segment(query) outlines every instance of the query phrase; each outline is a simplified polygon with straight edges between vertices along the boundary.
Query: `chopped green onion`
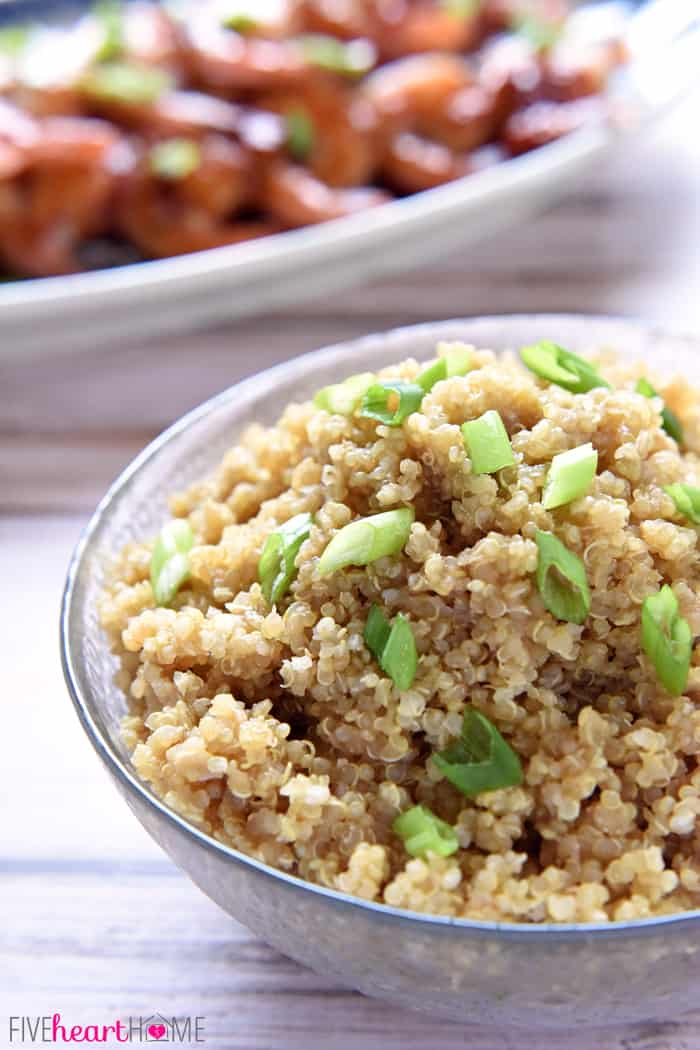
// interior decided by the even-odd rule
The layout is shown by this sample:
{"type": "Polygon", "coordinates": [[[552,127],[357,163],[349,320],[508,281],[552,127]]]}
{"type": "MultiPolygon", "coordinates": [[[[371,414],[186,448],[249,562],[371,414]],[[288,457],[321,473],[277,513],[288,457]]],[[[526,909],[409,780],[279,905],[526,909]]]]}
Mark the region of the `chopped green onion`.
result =
{"type": "Polygon", "coordinates": [[[583,562],[573,552],[569,551],[559,539],[551,533],[537,530],[535,537],[538,549],[538,562],[536,574],[537,585],[545,606],[557,619],[582,625],[590,609],[591,599],[583,562]]]}
{"type": "Polygon", "coordinates": [[[309,536],[312,524],[312,516],[308,513],[301,513],[291,518],[268,536],[262,550],[258,565],[258,577],[264,595],[269,605],[276,605],[287,592],[296,574],[295,560],[302,544],[309,536]]]}
{"type": "Polygon", "coordinates": [[[444,357],[437,359],[420,372],[415,378],[415,384],[422,388],[424,393],[428,393],[436,383],[447,378],[447,365],[444,357]]]}
{"type": "Polygon", "coordinates": [[[194,543],[194,536],[189,522],[183,519],[175,519],[163,527],[155,544],[150,565],[150,576],[153,593],[157,604],[163,606],[170,603],[180,587],[189,577],[189,560],[187,556],[194,543]]]}
{"type": "Polygon", "coordinates": [[[396,380],[386,380],[372,385],[365,393],[359,413],[362,417],[374,419],[393,427],[400,426],[407,417],[419,409],[425,392],[421,386],[396,380]]]}
{"type": "Polygon", "coordinates": [[[472,366],[472,353],[471,348],[463,344],[457,343],[453,344],[443,344],[446,348],[442,356],[424,369],[415,379],[415,383],[422,387],[426,394],[437,382],[451,377],[464,375],[470,371],[472,366]]]}
{"type": "Polygon", "coordinates": [[[27,43],[30,35],[31,29],[27,26],[11,26],[0,29],[0,52],[7,55],[16,56],[23,50],[27,43]]]}
{"type": "Polygon", "coordinates": [[[298,161],[306,161],[313,150],[315,142],[315,135],[313,122],[306,110],[300,107],[295,107],[286,114],[286,143],[292,157],[298,161]]]}
{"type": "Polygon", "coordinates": [[[544,341],[535,345],[521,349],[520,356],[526,366],[536,375],[574,393],[583,393],[597,387],[609,387],[608,383],[596,371],[591,364],[573,353],[551,342],[544,341]]]}
{"type": "Polygon", "coordinates": [[[364,634],[364,639],[367,646],[378,661],[388,641],[391,630],[391,626],[377,605],[373,605],[370,610],[366,623],[364,634]]]}
{"type": "Polygon", "coordinates": [[[186,177],[198,169],[201,162],[201,151],[199,146],[196,142],[182,138],[175,138],[158,143],[151,148],[149,155],[149,166],[152,173],[160,178],[171,180],[178,180],[186,177]]]}
{"type": "Polygon", "coordinates": [[[446,362],[447,370],[447,379],[456,376],[461,376],[466,374],[473,368],[473,356],[472,347],[462,343],[457,342],[453,343],[442,343],[438,345],[438,350],[443,350],[441,359],[446,362]]]}
{"type": "Polygon", "coordinates": [[[254,33],[260,23],[257,20],[250,12],[243,7],[239,10],[233,10],[227,15],[221,18],[221,25],[228,29],[233,29],[234,33],[239,33],[242,35],[248,33],[254,33]]]}
{"type": "Polygon", "coordinates": [[[700,488],[695,487],[682,483],[675,483],[663,488],[672,499],[678,511],[691,521],[694,525],[700,525],[700,488]]]}
{"type": "MultiPolygon", "coordinates": [[[[665,405],[662,400],[662,407],[661,416],[663,429],[680,445],[683,440],[683,431],[681,422],[672,410],[665,405]]],[[[661,397],[651,383],[645,378],[641,376],[636,386],[635,391],[647,398],[661,397]]]]}
{"type": "Polygon", "coordinates": [[[550,49],[557,41],[561,34],[563,26],[560,22],[555,22],[544,19],[531,12],[518,12],[513,16],[511,27],[514,32],[525,38],[534,50],[541,51],[550,49]]]}
{"type": "Polygon", "coordinates": [[[644,651],[654,665],[658,680],[671,695],[680,696],[686,687],[692,650],[692,633],[689,623],[679,615],[677,598],[669,585],[664,585],[657,593],[646,598],[643,603],[641,619],[641,643],[644,651]]]}
{"type": "Polygon", "coordinates": [[[448,14],[456,18],[461,18],[465,19],[474,17],[478,14],[483,0],[442,0],[442,7],[448,14]]]}
{"type": "Polygon", "coordinates": [[[459,739],[442,751],[432,756],[435,765],[453,785],[467,797],[473,797],[485,792],[522,784],[523,774],[520,759],[493,724],[482,714],[473,707],[467,707],[464,714],[462,729],[459,739]]]}
{"type": "Polygon", "coordinates": [[[124,42],[123,5],[117,0],[101,0],[92,7],[92,14],[99,26],[102,36],[102,40],[97,56],[98,60],[102,62],[111,60],[118,56],[123,49],[124,42]]]}
{"type": "Polygon", "coordinates": [[[126,63],[111,62],[96,66],[87,73],[82,82],[83,90],[89,95],[99,99],[136,105],[147,104],[156,101],[174,85],[173,76],[164,70],[126,63]]]}
{"type": "Polygon", "coordinates": [[[543,505],[545,509],[550,510],[569,503],[586,493],[596,472],[598,457],[597,452],[590,442],[554,456],[545,483],[543,495],[543,505]]]}
{"type": "Polygon", "coordinates": [[[352,415],[360,403],[366,391],[376,380],[374,373],[362,373],[350,377],[341,383],[330,385],[318,391],[313,400],[314,405],[318,408],[333,414],[352,415]]]}
{"type": "Polygon", "coordinates": [[[413,682],[417,667],[417,655],[415,642],[410,623],[402,614],[398,614],[391,625],[386,619],[378,606],[374,605],[371,609],[367,620],[364,635],[365,642],[381,667],[401,692],[409,689],[413,682]]]}
{"type": "Polygon", "coordinates": [[[447,823],[436,816],[429,808],[422,805],[416,805],[396,818],[392,825],[393,831],[403,839],[406,851],[413,856],[422,856],[429,852],[445,857],[450,855],[458,849],[459,843],[455,830],[447,823]]]}
{"type": "Polygon", "coordinates": [[[506,429],[498,412],[490,409],[477,419],[465,422],[461,427],[465,447],[470,457],[473,474],[493,473],[505,467],[514,465],[515,460],[506,429]]]}
{"type": "Polygon", "coordinates": [[[325,70],[347,76],[358,77],[368,72],[376,63],[376,52],[372,43],[366,39],[357,39],[347,42],[332,36],[323,34],[308,34],[295,38],[304,58],[309,63],[325,70]]]}
{"type": "Polygon", "coordinates": [[[369,564],[385,556],[398,554],[403,548],[408,538],[415,516],[413,508],[406,507],[362,518],[350,523],[334,535],[319,560],[318,569],[320,575],[324,576],[351,565],[362,566],[369,564]]]}

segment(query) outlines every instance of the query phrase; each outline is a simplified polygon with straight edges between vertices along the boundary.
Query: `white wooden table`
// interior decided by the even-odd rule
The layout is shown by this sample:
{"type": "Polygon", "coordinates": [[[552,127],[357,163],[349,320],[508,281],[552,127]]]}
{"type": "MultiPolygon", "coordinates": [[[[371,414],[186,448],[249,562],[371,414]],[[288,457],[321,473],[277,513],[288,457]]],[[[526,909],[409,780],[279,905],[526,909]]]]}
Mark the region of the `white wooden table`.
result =
{"type": "MultiPolygon", "coordinates": [[[[10,1045],[8,1016],[54,1014],[76,1024],[107,1023],[131,1015],[203,1015],[207,1045],[224,1050],[402,1048],[505,1050],[522,1046],[523,1032],[459,1026],[396,1010],[347,991],[277,955],[211,903],[179,873],[141,829],[116,794],[78,727],[63,686],[57,652],[57,609],[66,562],[84,519],[113,476],[152,435],[187,408],[248,372],[330,341],[401,323],[466,314],[531,310],[568,310],[639,314],[685,330],[700,330],[700,96],[686,102],[652,138],[572,190],[572,197],[540,220],[414,274],[298,309],[155,345],[0,366],[0,623],[3,640],[0,883],[3,917],[0,939],[0,1046],[10,1045]]],[[[571,1050],[700,1050],[700,1012],[684,1018],[664,1018],[632,1028],[566,1034],[571,1050]]],[[[562,1035],[528,1032],[525,1037],[534,1050],[561,1047],[562,1035]]]]}

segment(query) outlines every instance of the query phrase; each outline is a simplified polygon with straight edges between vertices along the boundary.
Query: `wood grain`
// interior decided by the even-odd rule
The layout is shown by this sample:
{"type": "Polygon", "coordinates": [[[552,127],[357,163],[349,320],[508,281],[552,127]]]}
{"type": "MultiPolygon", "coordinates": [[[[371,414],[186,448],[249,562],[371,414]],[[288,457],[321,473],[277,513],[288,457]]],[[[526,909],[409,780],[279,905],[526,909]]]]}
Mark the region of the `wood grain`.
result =
{"type": "Polygon", "coordinates": [[[56,622],[64,571],[83,522],[111,479],[151,436],[183,411],[245,374],[326,343],[402,323],[457,315],[528,310],[572,310],[638,314],[690,330],[700,330],[700,140],[696,133],[700,96],[687,101],[655,136],[586,181],[567,202],[531,223],[418,272],[279,314],[154,344],[0,365],[0,512],[0,548],[3,568],[0,614],[4,653],[2,725],[4,810],[0,846],[0,896],[5,905],[0,948],[0,1046],[6,1041],[8,1015],[59,1012],[83,1025],[154,1012],[204,1015],[207,1045],[220,1050],[380,1050],[384,1048],[520,1050],[524,1040],[535,1050],[593,1050],[700,1050],[700,1013],[627,1028],[552,1034],[454,1025],[392,1008],[354,994],[278,955],[214,906],[171,865],[122,804],[82,733],[65,692],[59,665],[56,622]]]}
{"type": "MultiPolygon", "coordinates": [[[[268,948],[204,897],[173,868],[155,865],[143,868],[82,866],[69,873],[18,868],[0,877],[0,892],[13,903],[13,929],[0,954],[0,967],[9,977],[6,1011],[15,1015],[60,1011],[63,1017],[82,1024],[101,1023],[159,1012],[167,1016],[203,1015],[206,1045],[222,1050],[385,1050],[464,1050],[521,1050],[524,1038],[537,1050],[561,1050],[563,1033],[526,1033],[513,1029],[492,1030],[474,1023],[467,1028],[365,998],[303,968],[268,948]]],[[[698,1050],[700,1046],[699,1013],[680,1024],[674,1020],[623,1028],[566,1033],[567,1050],[698,1050]]]]}

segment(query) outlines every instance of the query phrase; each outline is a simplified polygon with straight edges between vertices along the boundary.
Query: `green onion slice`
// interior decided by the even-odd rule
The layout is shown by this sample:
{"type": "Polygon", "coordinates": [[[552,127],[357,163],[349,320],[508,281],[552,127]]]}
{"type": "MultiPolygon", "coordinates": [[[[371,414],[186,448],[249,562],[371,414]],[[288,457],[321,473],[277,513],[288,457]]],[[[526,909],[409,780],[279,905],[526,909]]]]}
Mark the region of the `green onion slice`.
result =
{"type": "Polygon", "coordinates": [[[369,564],[385,556],[398,554],[403,548],[408,538],[415,516],[413,508],[406,507],[362,518],[350,523],[334,535],[319,560],[318,571],[321,576],[325,576],[351,565],[362,566],[369,564]]]}
{"type": "Polygon", "coordinates": [[[641,619],[641,640],[642,648],[653,664],[659,681],[672,696],[682,695],[687,683],[692,649],[692,635],[690,626],[686,620],[679,615],[677,598],[669,585],[665,585],[654,595],[648,596],[643,603],[641,619]]]}
{"type": "Polygon", "coordinates": [[[482,714],[473,707],[467,707],[464,714],[462,729],[459,739],[442,751],[433,755],[433,761],[446,778],[467,797],[473,797],[485,792],[521,784],[523,780],[522,767],[518,756],[504,739],[495,726],[482,714]]]}
{"type": "Polygon", "coordinates": [[[352,376],[340,383],[328,386],[320,390],[314,397],[313,402],[316,407],[333,414],[351,416],[360,403],[367,389],[375,383],[376,379],[374,373],[367,372],[352,376]]]}
{"type": "Polygon", "coordinates": [[[479,12],[482,5],[482,0],[442,0],[441,6],[450,15],[455,18],[465,19],[475,17],[479,12]]]}
{"type": "Polygon", "coordinates": [[[227,10],[224,11],[221,17],[221,23],[224,27],[232,30],[240,34],[244,34],[253,32],[259,27],[260,23],[253,13],[253,6],[251,3],[241,2],[227,5],[227,10]]]}
{"type": "Polygon", "coordinates": [[[436,383],[447,378],[447,366],[444,356],[434,361],[419,373],[415,378],[415,384],[422,388],[424,393],[428,393],[436,383]]]}
{"type": "Polygon", "coordinates": [[[400,613],[390,625],[377,605],[373,605],[367,619],[364,635],[365,642],[382,669],[389,676],[400,691],[408,690],[413,683],[417,667],[417,653],[413,634],[409,621],[400,613]]]}
{"type": "Polygon", "coordinates": [[[409,415],[419,410],[425,391],[420,385],[394,380],[386,380],[372,385],[365,393],[359,413],[362,417],[374,419],[393,427],[400,426],[409,415]]]}
{"type": "Polygon", "coordinates": [[[201,162],[201,151],[199,145],[194,141],[182,138],[175,138],[155,144],[151,149],[149,155],[149,167],[152,173],[160,178],[171,180],[178,180],[186,177],[198,169],[201,162]]]}
{"type": "Polygon", "coordinates": [[[447,823],[439,818],[426,806],[417,805],[403,813],[393,821],[392,829],[403,839],[406,851],[413,856],[423,856],[429,852],[445,857],[451,855],[458,849],[459,843],[455,830],[447,823]]]}
{"type": "Polygon", "coordinates": [[[193,531],[188,521],[184,519],[174,519],[162,528],[154,547],[150,565],[150,576],[153,593],[157,604],[161,606],[169,605],[180,587],[189,577],[189,560],[187,556],[194,543],[193,531]]]}
{"type": "MultiPolygon", "coordinates": [[[[683,430],[682,425],[679,419],[673,411],[664,404],[662,399],[662,408],[661,412],[662,424],[663,429],[680,445],[683,440],[683,430]]],[[[642,377],[638,380],[635,391],[647,398],[661,397],[651,383],[646,378],[642,377]]]]}
{"type": "Polygon", "coordinates": [[[571,352],[551,342],[544,341],[532,346],[520,349],[520,356],[525,365],[536,375],[574,393],[583,393],[597,387],[610,387],[609,383],[600,376],[590,363],[571,352]]]}
{"type": "Polygon", "coordinates": [[[376,62],[376,50],[369,40],[361,38],[346,42],[332,36],[323,34],[307,34],[295,38],[305,60],[310,64],[328,71],[351,77],[360,77],[369,71],[376,62]]]}
{"type": "Polygon", "coordinates": [[[174,86],[174,80],[171,74],[161,69],[120,62],[112,62],[96,66],[90,70],[82,80],[82,87],[86,94],[99,99],[137,105],[153,103],[174,86]]]}
{"type": "Polygon", "coordinates": [[[302,162],[307,160],[314,148],[315,140],[315,134],[313,122],[306,110],[300,107],[295,107],[286,114],[286,142],[289,152],[295,160],[302,162]]]}
{"type": "Polygon", "coordinates": [[[16,56],[20,54],[24,49],[29,39],[31,31],[29,26],[10,26],[0,29],[0,53],[5,55],[16,56]]]}
{"type": "Polygon", "coordinates": [[[124,43],[123,4],[116,0],[101,0],[93,6],[91,13],[99,27],[102,39],[97,55],[98,61],[104,62],[109,61],[117,57],[123,49],[124,43]]]}
{"type": "Polygon", "coordinates": [[[287,592],[296,575],[295,560],[302,544],[309,536],[312,524],[312,514],[302,513],[291,518],[268,536],[262,550],[258,565],[258,578],[264,595],[269,605],[276,605],[287,592]]]}
{"type": "Polygon", "coordinates": [[[586,493],[597,470],[598,454],[590,442],[554,456],[546,479],[543,495],[543,505],[545,509],[550,510],[569,503],[586,493]]]}
{"type": "Polygon", "coordinates": [[[257,28],[258,24],[250,15],[241,12],[237,14],[232,14],[224,18],[223,23],[225,27],[234,31],[242,35],[252,32],[257,28]]]}
{"type": "Polygon", "coordinates": [[[561,35],[563,23],[550,21],[540,17],[531,12],[518,12],[513,16],[511,27],[514,32],[525,38],[535,51],[542,51],[550,49],[557,41],[561,35]]]}
{"type": "Polygon", "coordinates": [[[678,511],[691,521],[694,525],[700,525],[700,488],[695,487],[682,483],[675,483],[663,488],[672,499],[678,511]]]}
{"type": "Polygon", "coordinates": [[[470,457],[473,474],[494,473],[502,468],[514,465],[515,460],[506,429],[498,412],[490,409],[477,419],[465,422],[461,427],[465,447],[470,457]]]}
{"type": "Polygon", "coordinates": [[[445,348],[443,355],[424,369],[415,379],[415,383],[422,387],[427,394],[437,382],[455,376],[466,375],[472,368],[472,349],[464,344],[456,343],[454,344],[443,344],[445,348]]]}
{"type": "Polygon", "coordinates": [[[581,625],[586,618],[590,609],[591,599],[583,562],[573,552],[569,551],[559,539],[551,533],[537,530],[535,537],[538,549],[538,562],[536,574],[536,580],[539,591],[545,606],[557,619],[581,625]]]}

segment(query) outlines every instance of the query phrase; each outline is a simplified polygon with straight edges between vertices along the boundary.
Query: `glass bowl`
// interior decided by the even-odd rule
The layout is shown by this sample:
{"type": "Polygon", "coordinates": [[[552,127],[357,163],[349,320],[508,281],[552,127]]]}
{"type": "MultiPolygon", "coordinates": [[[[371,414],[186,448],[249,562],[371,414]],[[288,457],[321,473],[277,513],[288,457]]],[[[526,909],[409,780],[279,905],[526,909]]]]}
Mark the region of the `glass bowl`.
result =
{"type": "Polygon", "coordinates": [[[119,736],[119,719],[126,702],[112,680],[116,665],[97,621],[96,600],[102,585],[105,557],[129,541],[156,533],[166,516],[166,496],[208,472],[249,422],[273,423],[287,402],[302,399],[338,378],[412,356],[429,359],[439,339],[460,339],[500,351],[549,337],[578,352],[613,346],[622,353],[657,361],[690,378],[700,379],[700,341],[674,336],[626,320],[552,315],[455,320],[400,329],[335,346],[297,358],[241,382],[189,413],[148,446],[120,476],[97,508],[74,555],[68,574],[61,616],[61,646],[66,681],[82,725],[127,804],[144,827],[176,863],[211,899],[286,955],[363,992],[461,1022],[558,1027],[672,1017],[697,1001],[696,984],[700,971],[700,911],[618,924],[530,925],[459,920],[413,913],[349,897],[284,874],[212,839],[169,809],[135,775],[119,736]]]}

